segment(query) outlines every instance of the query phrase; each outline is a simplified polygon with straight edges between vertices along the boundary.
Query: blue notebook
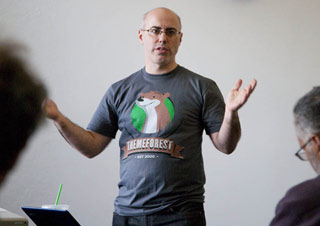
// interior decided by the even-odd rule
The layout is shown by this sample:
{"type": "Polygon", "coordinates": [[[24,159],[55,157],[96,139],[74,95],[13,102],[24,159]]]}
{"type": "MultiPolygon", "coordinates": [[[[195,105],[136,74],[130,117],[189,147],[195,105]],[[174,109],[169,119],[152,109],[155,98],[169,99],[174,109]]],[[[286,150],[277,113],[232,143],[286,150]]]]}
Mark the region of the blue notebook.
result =
{"type": "Polygon", "coordinates": [[[68,210],[53,209],[49,209],[36,207],[29,207],[23,206],[22,209],[37,226],[81,226],[68,210]]]}

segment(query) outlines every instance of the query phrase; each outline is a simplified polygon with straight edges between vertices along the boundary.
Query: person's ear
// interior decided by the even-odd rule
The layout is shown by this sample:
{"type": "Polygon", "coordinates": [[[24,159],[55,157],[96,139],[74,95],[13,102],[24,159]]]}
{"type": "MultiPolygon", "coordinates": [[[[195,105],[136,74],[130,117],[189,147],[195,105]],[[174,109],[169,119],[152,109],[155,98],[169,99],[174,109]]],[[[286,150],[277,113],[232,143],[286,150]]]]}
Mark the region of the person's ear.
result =
{"type": "Polygon", "coordinates": [[[180,41],[179,45],[180,45],[182,41],[183,33],[181,33],[180,36],[180,41]]]}
{"type": "Polygon", "coordinates": [[[320,136],[316,134],[313,134],[312,137],[313,145],[313,149],[319,160],[320,158],[320,136]]]}
{"type": "Polygon", "coordinates": [[[318,145],[320,146],[320,135],[314,134],[312,136],[313,141],[318,145]]]}
{"type": "Polygon", "coordinates": [[[143,44],[143,31],[142,33],[141,29],[138,31],[138,35],[140,43],[143,44]]]}

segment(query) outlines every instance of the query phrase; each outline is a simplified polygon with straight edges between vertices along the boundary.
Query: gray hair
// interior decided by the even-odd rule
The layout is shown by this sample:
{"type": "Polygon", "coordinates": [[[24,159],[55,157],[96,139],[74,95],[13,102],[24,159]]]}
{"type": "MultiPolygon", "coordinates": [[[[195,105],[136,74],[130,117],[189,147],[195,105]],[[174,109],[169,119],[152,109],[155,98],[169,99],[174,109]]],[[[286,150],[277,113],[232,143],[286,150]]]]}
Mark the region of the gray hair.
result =
{"type": "Polygon", "coordinates": [[[180,27],[180,31],[182,29],[182,25],[180,17],[173,11],[167,8],[163,7],[157,7],[159,8],[155,8],[146,12],[143,16],[141,25],[141,29],[145,29],[145,20],[149,13],[155,10],[160,9],[167,10],[172,12],[177,16],[179,23],[180,27]]]}
{"type": "Polygon", "coordinates": [[[315,87],[310,91],[298,100],[293,110],[296,130],[298,136],[305,141],[310,138],[311,134],[319,134],[320,132],[320,86],[316,86],[318,87],[315,87]]]}

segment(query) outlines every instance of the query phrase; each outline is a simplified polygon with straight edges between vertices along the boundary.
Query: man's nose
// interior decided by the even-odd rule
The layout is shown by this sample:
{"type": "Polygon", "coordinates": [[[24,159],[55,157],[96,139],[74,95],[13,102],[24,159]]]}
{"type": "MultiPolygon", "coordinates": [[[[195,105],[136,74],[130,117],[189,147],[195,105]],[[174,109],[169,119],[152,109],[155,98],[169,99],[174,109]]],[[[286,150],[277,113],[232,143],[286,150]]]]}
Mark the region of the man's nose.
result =
{"type": "Polygon", "coordinates": [[[162,42],[167,40],[168,36],[167,38],[167,35],[165,31],[161,31],[159,35],[159,41],[163,41],[162,42]]]}

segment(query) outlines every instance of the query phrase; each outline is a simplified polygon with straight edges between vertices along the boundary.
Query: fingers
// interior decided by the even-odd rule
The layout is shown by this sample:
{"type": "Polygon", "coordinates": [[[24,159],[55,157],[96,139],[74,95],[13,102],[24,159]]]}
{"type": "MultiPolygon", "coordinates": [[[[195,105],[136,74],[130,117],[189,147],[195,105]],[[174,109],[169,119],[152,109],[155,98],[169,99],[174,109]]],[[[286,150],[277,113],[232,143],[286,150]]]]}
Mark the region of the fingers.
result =
{"type": "Polygon", "coordinates": [[[45,113],[46,111],[46,109],[50,102],[50,99],[47,98],[43,100],[42,104],[42,108],[45,113]]]}
{"type": "Polygon", "coordinates": [[[45,115],[47,116],[48,110],[48,106],[49,108],[50,102],[51,100],[47,98],[47,99],[44,100],[42,104],[42,109],[45,115]]]}
{"type": "Polygon", "coordinates": [[[47,103],[48,99],[44,99],[42,102],[42,109],[45,109],[45,107],[47,103]]]}
{"type": "Polygon", "coordinates": [[[48,118],[53,119],[57,118],[59,112],[56,104],[53,100],[47,98],[47,99],[44,100],[42,104],[42,108],[44,115],[48,118]]]}
{"type": "Polygon", "coordinates": [[[234,84],[233,90],[239,90],[239,88],[240,88],[242,84],[242,80],[240,78],[235,85],[234,84]]]}
{"type": "MultiPolygon", "coordinates": [[[[255,88],[257,84],[257,80],[255,79],[253,79],[250,84],[245,87],[244,90],[245,90],[247,94],[251,94],[255,88]]],[[[242,80],[240,78],[233,88],[233,90],[239,90],[239,88],[240,88],[242,84],[242,80]]]]}
{"type": "Polygon", "coordinates": [[[253,79],[250,85],[251,87],[251,91],[252,93],[255,88],[257,84],[257,80],[255,79],[253,79]]]}
{"type": "Polygon", "coordinates": [[[245,88],[246,90],[246,100],[248,99],[251,94],[254,90],[257,84],[257,80],[255,79],[253,79],[251,83],[245,88]]]}
{"type": "Polygon", "coordinates": [[[243,80],[239,79],[228,96],[228,104],[229,109],[235,111],[239,109],[246,103],[249,98],[251,94],[254,90],[257,84],[257,80],[255,79],[252,80],[251,83],[242,89],[240,89],[243,80]]]}

